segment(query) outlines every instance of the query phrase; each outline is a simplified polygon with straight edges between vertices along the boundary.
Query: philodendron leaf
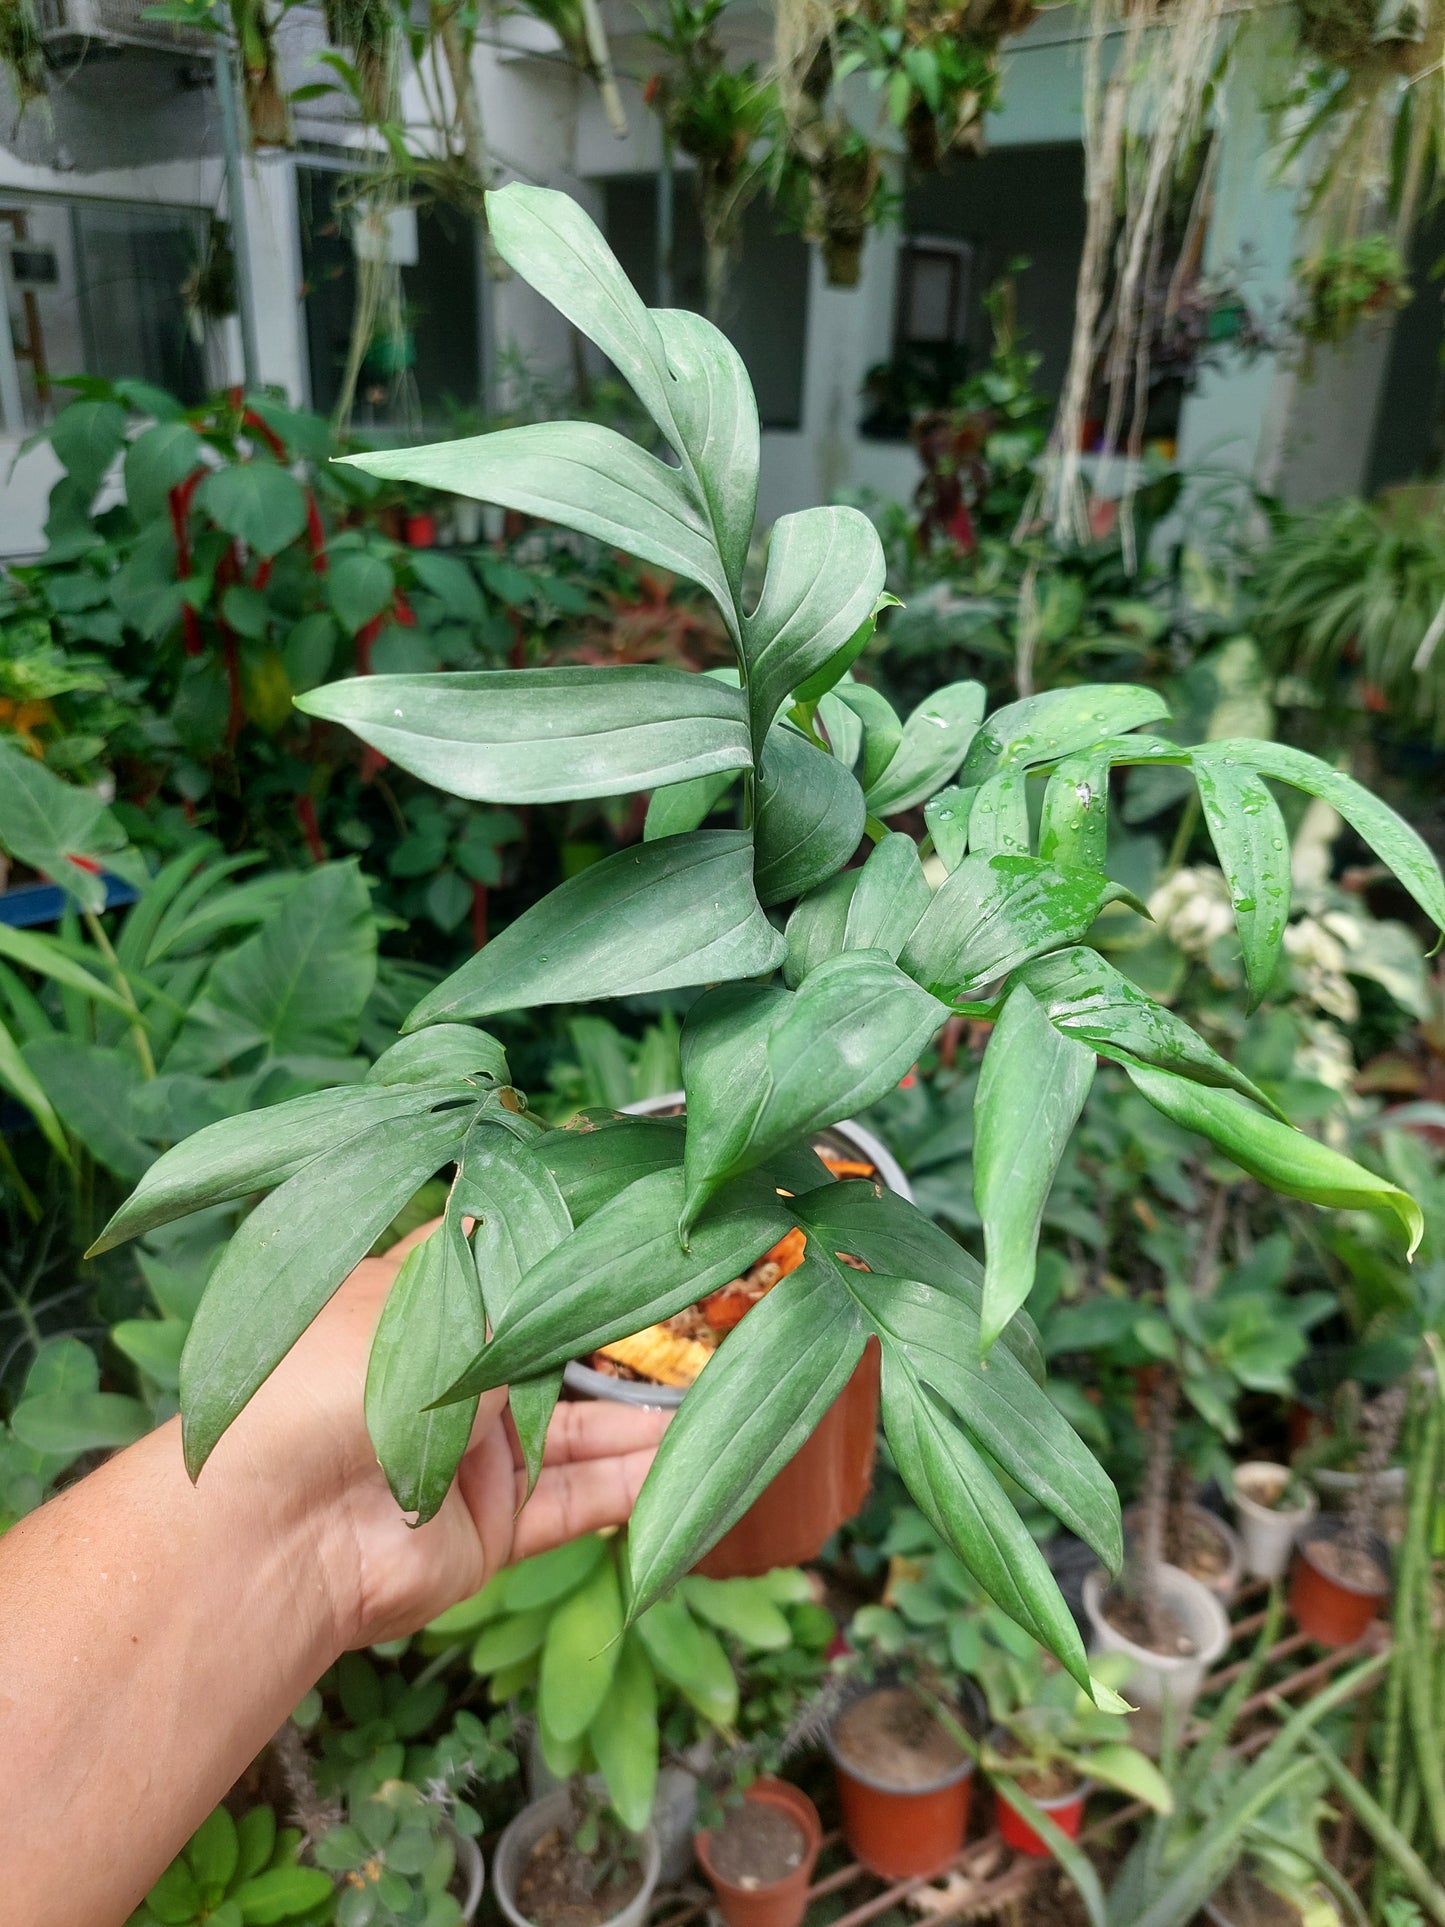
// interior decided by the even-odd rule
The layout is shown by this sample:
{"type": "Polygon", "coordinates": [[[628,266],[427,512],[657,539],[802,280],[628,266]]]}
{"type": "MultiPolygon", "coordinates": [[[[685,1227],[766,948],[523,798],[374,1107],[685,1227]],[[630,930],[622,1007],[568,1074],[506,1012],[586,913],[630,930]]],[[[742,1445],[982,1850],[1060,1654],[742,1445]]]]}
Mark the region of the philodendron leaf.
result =
{"type": "Polygon", "coordinates": [[[983,854],[1031,854],[1025,770],[1014,766],[1006,766],[987,779],[973,794],[968,821],[968,841],[970,850],[983,854]]]}
{"type": "Polygon", "coordinates": [[[732,609],[731,592],[709,529],[681,474],[614,431],[594,423],[560,421],[539,423],[422,447],[397,449],[341,459],[371,475],[430,486],[446,492],[493,503],[571,528],[702,585],[726,612],[732,609]]]}
{"type": "Polygon", "coordinates": [[[1388,1212],[1398,1219],[1408,1238],[1407,1256],[1412,1258],[1423,1234],[1424,1220],[1418,1203],[1406,1193],[1335,1150],[1270,1117],[1258,1113],[1229,1093],[1191,1082],[1165,1071],[1126,1062],[1127,1074],[1146,1098],[1175,1123],[1205,1136],[1250,1175],[1283,1194],[1330,1207],[1388,1212]]]}
{"type": "Polygon", "coordinates": [[[742,692],[716,679],[652,665],[605,668],[574,667],[361,677],[328,685],[296,700],[305,712],[341,723],[396,765],[441,789],[464,798],[502,803],[544,802],[616,795],[732,772],[752,763],[742,692]]]}
{"type": "Polygon", "coordinates": [[[896,1352],[885,1349],[883,1363],[882,1417],[891,1452],[911,1495],[935,1529],[993,1600],[1059,1660],[1085,1691],[1090,1691],[1087,1657],[1078,1629],[1043,1555],[985,1462],[965,1434],[896,1352]]]}
{"type": "Polygon", "coordinates": [[[427,997],[407,1019],[408,1031],[444,1018],[475,1017],[556,1002],[578,1002],[763,974],[780,962],[785,942],[765,917],[753,889],[753,838],[739,831],[700,831],[622,850],[569,879],[507,927],[427,997]]]}
{"type": "Polygon", "coordinates": [[[952,779],[973,740],[983,714],[986,697],[980,684],[964,682],[943,686],[912,712],[903,728],[902,739],[879,776],[870,780],[865,750],[865,794],[869,813],[884,818],[919,804],[952,779]]]}
{"type": "Polygon", "coordinates": [[[1040,1223],[1058,1164],[1081,1111],[1094,1076],[1095,1054],[1054,1026],[1037,1001],[1021,983],[1010,991],[985,1051],[975,1103],[974,1194],[984,1232],[985,1264],[980,1341],[985,1354],[1028,1296],[1033,1284],[1040,1223]]]}
{"type": "Polygon", "coordinates": [[[1039,859],[1021,855],[969,855],[942,883],[899,957],[903,969],[939,997],[951,1000],[969,996],[1028,960],[1083,938],[1104,904],[1127,894],[1099,873],[1086,872],[1061,873],[1039,859]]]}
{"type": "Polygon", "coordinates": [[[957,776],[960,784],[979,786],[1004,766],[1032,767],[1102,743],[1104,739],[1168,716],[1167,707],[1157,692],[1125,683],[1055,690],[1024,699],[994,712],[972,741],[957,776]]]}
{"type": "Polygon", "coordinates": [[[906,835],[891,833],[882,838],[859,871],[856,886],[847,910],[842,947],[848,950],[880,949],[894,962],[929,906],[931,894],[914,841],[906,835]]]}
{"type": "Polygon", "coordinates": [[[798,900],[785,925],[786,952],[782,973],[787,987],[796,989],[811,970],[843,948],[848,914],[862,871],[855,869],[839,872],[798,900]]]}
{"type": "Polygon", "coordinates": [[[810,744],[797,732],[779,727],[770,731],[763,753],[757,790],[755,831],[756,851],[755,882],[759,900],[765,907],[802,895],[840,870],[856,850],[864,832],[866,814],[862,792],[853,774],[834,758],[810,744]]]}
{"type": "Polygon", "coordinates": [[[925,807],[925,818],[937,856],[947,870],[953,871],[963,859],[968,848],[970,814],[977,789],[950,785],[930,798],[925,807]]]}
{"type": "Polygon", "coordinates": [[[1231,1088],[1285,1119],[1265,1094],[1241,1070],[1213,1050],[1196,1031],[1165,1006],[1160,1005],[1091,948],[1072,947],[1020,966],[1014,976],[1040,1003],[1056,1026],[1091,1049],[1118,1059],[1120,1054],[1205,1084],[1231,1088]]]}
{"type": "Polygon", "coordinates": [[[86,910],[98,912],[106,902],[106,885],[98,870],[100,862],[126,848],[127,838],[118,821],[93,791],[65,782],[11,740],[0,740],[0,848],[57,883],[86,910]]]}
{"type": "Polygon", "coordinates": [[[273,1189],[317,1158],[396,1120],[419,1116],[471,1094],[457,1079],[397,1087],[364,1085],[312,1093],[275,1106],[218,1121],[177,1145],[153,1164],[89,1249],[91,1257],[190,1213],[273,1189]]]}
{"type": "Polygon", "coordinates": [[[753,390],[742,360],[728,338],[705,318],[683,310],[658,310],[651,314],[666,356],[669,373],[666,389],[674,430],[669,437],[691,466],[693,483],[704,503],[734,597],[740,589],[755,520],[759,465],[759,422],[753,390]]]}
{"type": "MultiPolygon", "coordinates": [[[[712,1546],[804,1444],[856,1368],[868,1336],[851,1296],[837,1288],[837,1266],[814,1251],[810,1242],[801,1266],[782,1280],[748,1313],[710,1360],[670,1424],[639,1495],[629,1531],[629,1562],[633,1585],[632,1613],[640,1613],[657,1599],[712,1546]],[[721,1438],[729,1440],[727,1451],[717,1449],[721,1438]]],[[[697,1240],[708,1234],[706,1224],[693,1235],[697,1240]]]]}
{"type": "Polygon", "coordinates": [[[371,1344],[365,1390],[365,1419],[372,1444],[398,1505],[424,1524],[441,1507],[468,1442],[477,1401],[429,1409],[486,1340],[486,1318],[454,1188],[442,1226],[408,1253],[389,1291],[371,1344]]]}
{"type": "Polygon", "coordinates": [[[772,530],[764,585],[756,610],[743,623],[743,653],[748,666],[748,703],[755,747],[761,747],[785,697],[804,687],[837,659],[839,676],[848,665],[848,652],[856,641],[855,656],[871,632],[887,572],[882,546],[874,525],[857,508],[817,507],[781,517],[772,530]]]}
{"type": "Polygon", "coordinates": [[[683,1028],[682,1061],[688,1108],[685,1166],[688,1190],[682,1229],[690,1227],[721,1184],[769,1159],[789,1143],[868,1106],[887,1093],[911,1067],[946,1014],[937,1001],[920,990],[880,951],[855,951],[826,960],[808,975],[795,993],[752,986],[725,986],[697,1000],[683,1028]]]}
{"type": "Polygon", "coordinates": [[[190,1331],[181,1363],[183,1438],[187,1467],[194,1479],[219,1438],[406,1202],[456,1152],[471,1115],[462,1107],[429,1116],[394,1116],[362,1135],[314,1157],[256,1207],[233,1236],[210,1279],[190,1331]]]}
{"type": "Polygon", "coordinates": [[[656,1682],[652,1667],[635,1631],[624,1636],[609,1689],[588,1729],[588,1738],[614,1810],[632,1832],[641,1833],[651,1822],[659,1769],[659,1736],[656,1682]]]}
{"type": "MultiPolygon", "coordinates": [[[[493,1330],[505,1323],[524,1276],[571,1233],[573,1222],[556,1179],[539,1154],[540,1138],[528,1145],[509,1140],[497,1132],[474,1131],[468,1142],[454,1193],[459,1209],[476,1220],[471,1247],[472,1274],[493,1330]]],[[[522,1451],[529,1493],[540,1473],[547,1431],[561,1388],[561,1369],[528,1378],[519,1378],[509,1387],[509,1403],[522,1451]]],[[[430,1394],[440,1399],[485,1344],[485,1328],[450,1362],[448,1376],[430,1394]]]]}
{"type": "Polygon", "coordinates": [[[721,774],[698,777],[657,789],[650,799],[644,825],[644,841],[654,841],[663,837],[686,833],[701,827],[735,780],[732,771],[721,774]]]}
{"type": "Polygon", "coordinates": [[[1210,761],[1234,756],[1239,764],[1286,782],[1332,805],[1394,873],[1433,922],[1445,931],[1445,883],[1438,863],[1424,840],[1390,808],[1348,776],[1304,752],[1282,744],[1246,739],[1210,743],[1206,748],[1210,761]]]}
{"type": "Polygon", "coordinates": [[[1291,900],[1291,869],[1288,830],[1278,805],[1260,773],[1207,743],[1193,750],[1192,767],[1208,829],[1229,887],[1241,943],[1251,1011],[1268,992],[1277,972],[1291,900]]]}
{"type": "Polygon", "coordinates": [[[668,1317],[742,1274],[792,1226],[788,1204],[769,1179],[749,1174],[720,1199],[713,1215],[694,1232],[690,1250],[683,1250],[676,1232],[684,1197],[682,1172],[668,1169],[640,1178],[596,1212],[525,1274],[512,1299],[504,1324],[451,1390],[458,1398],[546,1371],[668,1317]]]}
{"type": "Polygon", "coordinates": [[[848,706],[858,718],[863,728],[863,753],[859,779],[866,792],[876,784],[902,744],[905,726],[881,691],[867,685],[854,682],[850,678],[838,683],[835,692],[839,700],[848,706]]]}
{"type": "Polygon", "coordinates": [[[1107,749],[1083,752],[1062,759],[1049,776],[1045,791],[1039,836],[1039,855],[1059,869],[1103,869],[1107,851],[1108,784],[1111,760],[1107,749]]]}
{"type": "Polygon", "coordinates": [[[685,1133],[680,1119],[584,1114],[560,1128],[547,1132],[531,1146],[532,1153],[554,1177],[573,1223],[578,1225],[640,1177],[682,1165],[685,1133]]]}
{"type": "Polygon", "coordinates": [[[470,1025],[440,1024],[403,1038],[383,1051],[367,1072],[363,1082],[369,1085],[403,1086],[423,1084],[440,1079],[479,1080],[482,1085],[508,1083],[509,1071],[503,1046],[487,1032],[470,1025]]]}

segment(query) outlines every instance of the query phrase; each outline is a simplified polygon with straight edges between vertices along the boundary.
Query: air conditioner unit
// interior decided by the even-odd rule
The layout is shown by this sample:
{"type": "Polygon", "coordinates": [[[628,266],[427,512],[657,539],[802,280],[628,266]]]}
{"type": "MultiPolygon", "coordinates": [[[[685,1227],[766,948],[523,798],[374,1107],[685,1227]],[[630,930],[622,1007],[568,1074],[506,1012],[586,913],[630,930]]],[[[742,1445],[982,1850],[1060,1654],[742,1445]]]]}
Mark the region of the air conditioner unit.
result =
{"type": "Polygon", "coordinates": [[[133,48],[192,59],[211,54],[216,43],[213,35],[205,29],[145,16],[149,0],[40,0],[37,8],[39,31],[48,51],[62,58],[72,58],[88,46],[121,49],[133,48]]]}

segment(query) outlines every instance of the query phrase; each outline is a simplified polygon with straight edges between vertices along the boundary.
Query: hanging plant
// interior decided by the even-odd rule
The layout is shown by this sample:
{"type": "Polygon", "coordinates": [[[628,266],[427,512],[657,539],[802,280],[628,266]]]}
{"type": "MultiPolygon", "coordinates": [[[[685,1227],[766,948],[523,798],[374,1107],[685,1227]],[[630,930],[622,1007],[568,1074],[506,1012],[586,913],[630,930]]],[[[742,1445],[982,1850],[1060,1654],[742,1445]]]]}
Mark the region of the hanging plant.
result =
{"type": "Polygon", "coordinates": [[[43,46],[29,0],[0,0],[0,64],[10,75],[22,113],[27,105],[46,96],[48,85],[43,46]]]}
{"type": "Polygon", "coordinates": [[[695,190],[705,246],[705,310],[714,321],[720,312],[727,271],[739,244],[743,214],[767,178],[767,156],[756,151],[777,125],[777,90],[760,76],[755,63],[730,67],[715,28],[728,0],[669,0],[666,26],[648,37],[670,57],[670,67],[649,81],[644,97],[659,115],[672,146],[695,162],[695,190]]]}
{"type": "Polygon", "coordinates": [[[598,0],[525,0],[521,10],[551,27],[558,37],[569,60],[596,85],[607,119],[619,138],[627,137],[628,123],[615,76],[610,49],[598,0]]]}
{"type": "Polygon", "coordinates": [[[369,120],[381,120],[387,116],[398,37],[398,23],[390,0],[324,0],[323,13],[327,39],[333,47],[348,51],[355,74],[355,90],[366,105],[369,120]]]}
{"type": "Polygon", "coordinates": [[[188,320],[198,342],[203,338],[205,324],[219,322],[235,314],[238,304],[235,260],[229,222],[212,215],[208,222],[204,241],[195,264],[180,285],[188,320]]]}
{"type": "Polygon", "coordinates": [[[1373,234],[1323,250],[1295,267],[1304,306],[1295,325],[1307,341],[1337,345],[1345,340],[1363,320],[1397,312],[1412,299],[1407,272],[1396,243],[1386,234],[1373,234]]]}
{"type": "Polygon", "coordinates": [[[291,147],[293,139],[288,100],[282,81],[275,41],[275,24],[263,0],[231,0],[230,13],[241,64],[244,102],[252,140],[256,147],[291,147]]]}

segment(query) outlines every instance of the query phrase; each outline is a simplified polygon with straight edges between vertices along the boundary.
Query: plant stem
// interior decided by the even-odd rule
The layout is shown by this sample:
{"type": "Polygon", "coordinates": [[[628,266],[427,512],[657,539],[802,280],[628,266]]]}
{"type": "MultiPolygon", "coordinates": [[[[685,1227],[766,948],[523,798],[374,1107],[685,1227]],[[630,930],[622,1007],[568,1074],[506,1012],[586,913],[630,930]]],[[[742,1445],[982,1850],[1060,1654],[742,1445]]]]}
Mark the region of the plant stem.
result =
{"type": "Polygon", "coordinates": [[[90,936],[109,966],[114,986],[131,1013],[130,1031],[145,1076],[149,1079],[156,1077],[156,1068],[139,1009],[131,986],[99,917],[94,911],[87,910],[82,913],[90,936]]]}
{"type": "Polygon", "coordinates": [[[1179,1380],[1174,1370],[1165,1367],[1152,1395],[1148,1431],[1148,1455],[1141,1504],[1141,1525],[1134,1562],[1136,1592],[1145,1620],[1149,1643],[1162,1651],[1166,1630],[1160,1583],[1164,1552],[1171,1460],[1172,1426],[1179,1395],[1179,1380]]]}

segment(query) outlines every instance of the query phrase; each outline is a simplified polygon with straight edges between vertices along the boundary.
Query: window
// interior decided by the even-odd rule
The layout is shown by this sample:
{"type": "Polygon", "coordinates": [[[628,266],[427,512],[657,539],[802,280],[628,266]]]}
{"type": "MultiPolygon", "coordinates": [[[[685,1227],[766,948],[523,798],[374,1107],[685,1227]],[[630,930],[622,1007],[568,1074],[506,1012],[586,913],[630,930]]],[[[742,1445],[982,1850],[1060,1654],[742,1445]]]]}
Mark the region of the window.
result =
{"type": "Polygon", "coordinates": [[[476,407],[481,399],[480,329],[477,240],[474,225],[458,211],[438,206],[399,210],[383,222],[367,221],[354,205],[356,177],[338,170],[302,165],[297,168],[304,306],[312,407],[329,414],[338,400],[350,347],[359,258],[371,251],[397,264],[401,285],[401,329],[379,326],[363,365],[352,418],[358,425],[386,423],[394,407],[398,375],[405,375],[413,402],[427,420],[442,421],[451,410],[476,407]]]}
{"type": "Polygon", "coordinates": [[[0,396],[8,432],[22,432],[48,418],[68,397],[67,389],[55,387],[56,378],[81,373],[105,377],[141,377],[194,402],[203,395],[205,384],[201,337],[188,312],[185,286],[203,257],[209,223],[202,211],[99,201],[20,200],[0,194],[0,272],[8,321],[8,340],[0,344],[0,396]]]}

